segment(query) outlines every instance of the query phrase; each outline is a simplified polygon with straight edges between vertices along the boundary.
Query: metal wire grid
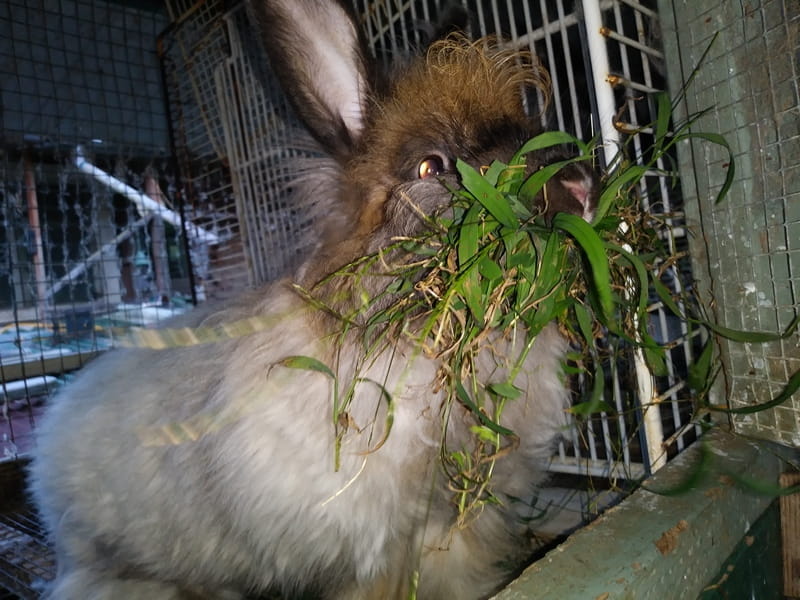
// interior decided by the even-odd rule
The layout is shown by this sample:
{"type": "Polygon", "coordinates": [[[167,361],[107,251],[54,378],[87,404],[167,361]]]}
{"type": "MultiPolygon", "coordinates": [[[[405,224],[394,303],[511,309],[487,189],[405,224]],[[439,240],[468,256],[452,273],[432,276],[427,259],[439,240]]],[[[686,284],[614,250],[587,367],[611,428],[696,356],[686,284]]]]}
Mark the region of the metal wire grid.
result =
{"type": "Polygon", "coordinates": [[[53,142],[98,139],[166,154],[169,146],[158,63],[152,40],[167,24],[164,12],[112,4],[99,0],[9,0],[0,4],[0,125],[5,143],[20,143],[47,140],[53,142]]]}
{"type": "MultiPolygon", "coordinates": [[[[198,261],[201,275],[227,289],[238,287],[243,279],[243,257],[249,256],[249,279],[254,282],[273,277],[292,260],[285,254],[303,221],[282,203],[282,184],[276,148],[285,148],[288,114],[277,99],[265,95],[249,65],[237,31],[242,30],[233,12],[224,20],[220,3],[208,2],[182,7],[175,3],[169,5],[177,27],[162,39],[161,56],[166,66],[179,157],[188,176],[181,183],[194,210],[189,214],[218,233],[225,242],[216,255],[217,272],[210,266],[203,274],[203,260],[198,261]],[[239,191],[235,193],[223,157],[236,165],[234,179],[239,191]],[[256,145],[268,136],[241,136],[252,131],[270,131],[269,145],[256,145]],[[233,106],[245,106],[245,112],[225,110],[233,106]],[[233,98],[224,94],[235,89],[242,95],[233,98]],[[273,185],[272,193],[262,194],[267,185],[273,185]],[[252,231],[242,231],[243,224],[252,224],[252,231]]],[[[554,110],[546,117],[551,125],[588,137],[592,125],[583,115],[591,114],[586,101],[590,96],[579,28],[580,17],[573,2],[541,2],[537,12],[526,3],[467,4],[481,33],[499,32],[520,47],[528,46],[549,65],[554,82],[554,110]]],[[[649,121],[648,114],[640,115],[644,103],[632,100],[631,90],[639,94],[656,88],[650,68],[651,61],[659,58],[647,36],[655,29],[646,25],[655,18],[653,11],[634,3],[604,3],[611,37],[618,50],[611,58],[617,58],[621,87],[620,102],[629,104],[627,114],[633,128],[649,121]],[[641,82],[632,76],[640,72],[641,82]]],[[[397,7],[385,2],[359,6],[366,11],[365,23],[379,54],[399,51],[400,43],[414,45],[421,21],[434,19],[441,4],[420,1],[397,7]]],[[[587,463],[600,473],[616,463],[619,444],[611,440],[614,429],[623,440],[629,439],[636,419],[611,421],[605,416],[597,423],[589,423],[586,435],[576,434],[571,448],[562,448],[560,456],[563,470],[583,470],[587,463]]],[[[660,384],[665,393],[661,403],[666,417],[672,420],[667,434],[680,432],[687,416],[681,406],[679,372],[660,384]]],[[[670,208],[672,199],[661,179],[646,182],[642,190],[644,201],[670,208]]],[[[616,376],[613,380],[614,397],[621,415],[630,413],[630,399],[622,392],[630,387],[616,376]]],[[[665,339],[674,339],[667,316],[655,306],[654,325],[665,339]]],[[[685,340],[678,345],[685,354],[672,362],[676,369],[689,363],[691,343],[685,340]]],[[[637,470],[629,446],[621,445],[627,471],[637,470]]],[[[678,447],[683,445],[682,435],[677,436],[678,447]]]]}
{"type": "Polygon", "coordinates": [[[251,276],[255,283],[276,279],[298,264],[313,242],[311,232],[312,220],[310,206],[298,204],[297,197],[290,198],[291,178],[290,162],[302,161],[307,154],[297,147],[302,145],[302,130],[283,97],[278,83],[267,66],[267,60],[252,29],[248,27],[246,11],[241,7],[225,16],[231,52],[229,57],[215,69],[215,81],[226,154],[230,162],[243,241],[247,251],[251,276]]]}
{"type": "Polygon", "coordinates": [[[0,5],[0,308],[0,459],[16,458],[31,448],[31,433],[44,399],[61,383],[63,376],[112,343],[110,327],[148,323],[173,313],[160,307],[164,300],[174,305],[190,295],[180,227],[162,224],[162,215],[176,216],[175,179],[166,156],[169,142],[155,38],[168,22],[162,8],[145,2],[134,6],[91,0],[21,2],[14,0],[0,5]],[[79,146],[84,168],[93,160],[120,184],[146,190],[165,208],[159,216],[147,215],[128,198],[78,167],[79,146]]]}
{"type": "MultiPolygon", "coordinates": [[[[669,64],[678,86],[693,78],[685,93],[685,112],[709,111],[697,122],[696,130],[719,132],[729,142],[735,161],[735,177],[726,201],[715,205],[713,201],[730,166],[727,151],[691,145],[681,157],[681,172],[687,182],[688,210],[700,232],[692,244],[704,273],[702,290],[715,300],[714,313],[721,323],[738,329],[780,331],[789,325],[800,307],[800,169],[797,165],[800,154],[800,6],[791,0],[762,0],[735,7],[722,2],[664,3],[664,15],[673,45],[681,50],[682,61],[669,64]]],[[[723,384],[716,391],[715,403],[729,403],[736,409],[770,401],[783,389],[788,378],[800,367],[800,337],[767,344],[722,344],[723,384]]],[[[739,432],[796,446],[800,445],[800,397],[796,394],[774,409],[732,416],[732,422],[739,432]]]]}
{"type": "MultiPolygon", "coordinates": [[[[580,47],[579,28],[580,14],[574,9],[574,2],[552,1],[527,2],[460,0],[468,16],[468,26],[474,37],[492,35],[501,37],[507,43],[521,49],[528,49],[548,67],[553,81],[553,96],[552,111],[542,114],[543,126],[572,132],[581,139],[591,136],[588,76],[580,47]]],[[[369,42],[377,56],[388,60],[426,43],[433,24],[444,15],[453,3],[448,0],[353,0],[356,10],[361,14],[369,42]]]]}
{"type": "MultiPolygon", "coordinates": [[[[254,73],[252,42],[241,38],[243,10],[225,13],[219,1],[184,5],[174,2],[167,4],[175,26],[161,37],[160,56],[165,67],[177,153],[185,177],[174,186],[185,191],[189,218],[215,232],[222,243],[207,257],[207,249],[197,247],[193,257],[198,275],[210,296],[280,275],[302,250],[302,234],[309,217],[285,203],[285,175],[282,170],[293,119],[263,72],[254,73]]],[[[580,28],[581,17],[574,2],[541,1],[537,10],[528,3],[465,3],[479,34],[499,33],[518,47],[528,47],[549,66],[554,84],[553,110],[543,116],[547,127],[557,127],[587,138],[593,131],[587,70],[580,28]]],[[[661,60],[651,37],[656,30],[655,12],[634,2],[602,3],[609,24],[609,50],[619,82],[619,105],[626,105],[631,130],[651,120],[650,105],[634,98],[662,86],[651,66],[661,60]]],[[[590,422],[585,433],[576,431],[571,448],[561,448],[559,470],[584,471],[588,463],[594,472],[607,472],[622,453],[624,469],[634,476],[643,469],[641,452],[613,439],[630,440],[637,418],[621,416],[613,421],[604,415],[597,423],[590,422]]],[[[355,3],[365,16],[365,26],[378,55],[400,52],[402,48],[420,43],[424,23],[436,18],[442,2],[355,3]]],[[[669,363],[674,372],[659,384],[661,411],[667,422],[666,435],[676,434],[676,448],[682,448],[687,414],[680,370],[690,361],[691,341],[686,337],[675,346],[682,354],[669,363]]],[[[661,206],[670,219],[681,219],[672,206],[675,199],[661,178],[647,179],[641,192],[645,203],[661,206]]],[[[624,392],[630,388],[615,364],[611,388],[620,415],[631,415],[632,398],[624,392]]],[[[662,339],[676,340],[669,317],[654,304],[653,328],[662,339]]],[[[680,270],[669,282],[679,286],[685,273],[680,270]]],[[[634,137],[637,153],[647,144],[634,137]]],[[[87,250],[92,243],[88,237],[83,243],[87,250]]]]}
{"type": "MultiPolygon", "coordinates": [[[[616,106],[620,107],[615,126],[630,144],[629,151],[634,159],[645,156],[654,140],[649,124],[654,121],[656,112],[652,95],[664,89],[664,58],[658,46],[660,27],[655,11],[636,2],[614,2],[603,12],[610,64],[609,82],[615,87],[616,106]]],[[[646,437],[650,438],[651,454],[648,458],[651,465],[660,466],[666,458],[680,451],[701,432],[692,419],[693,407],[691,395],[686,383],[688,366],[702,341],[696,331],[689,331],[685,322],[670,314],[656,298],[652,297],[649,307],[651,336],[663,343],[670,344],[666,364],[668,375],[657,378],[651,399],[642,401],[646,408],[653,405],[658,411],[658,418],[650,421],[646,437]]],[[[641,182],[639,193],[643,208],[665,220],[672,232],[662,240],[673,255],[681,257],[676,263],[664,269],[662,281],[671,291],[680,292],[685,285],[691,285],[692,275],[681,189],[672,185],[670,166],[659,158],[656,171],[648,173],[641,182]]],[[[614,380],[615,398],[619,398],[624,388],[615,374],[614,380]]]]}
{"type": "MultiPolygon", "coordinates": [[[[12,458],[30,449],[30,433],[39,413],[39,401],[58,387],[64,375],[113,343],[112,328],[149,323],[168,317],[190,294],[179,228],[159,226],[159,217],[142,216],[132,203],[77,170],[70,161],[71,153],[60,156],[32,156],[30,152],[6,150],[0,164],[0,413],[0,458],[12,458]]],[[[144,188],[158,183],[158,173],[151,168],[147,177],[135,177],[123,161],[118,161],[117,175],[144,188]]]]}
{"type": "Polygon", "coordinates": [[[45,583],[55,576],[55,556],[53,550],[48,544],[41,526],[32,514],[24,512],[19,512],[12,514],[0,514],[0,594],[4,589],[22,598],[38,598],[45,583]]]}
{"type": "Polygon", "coordinates": [[[182,178],[180,188],[184,194],[189,218],[217,235],[219,242],[211,251],[206,261],[204,252],[198,252],[199,260],[193,262],[201,298],[222,298],[230,296],[247,285],[259,282],[252,268],[254,262],[246,242],[248,221],[236,211],[242,209],[241,194],[236,192],[232,179],[223,128],[223,112],[227,109],[219,103],[216,72],[231,54],[231,43],[224,18],[226,3],[221,1],[183,2],[175,0],[165,3],[174,24],[159,37],[159,53],[164,71],[175,152],[182,178]]]}
{"type": "MultiPolygon", "coordinates": [[[[659,44],[660,24],[656,10],[631,0],[614,3],[604,11],[604,28],[602,33],[606,38],[611,72],[608,80],[615,88],[618,110],[615,126],[629,143],[629,151],[632,159],[646,158],[654,139],[651,125],[656,117],[653,95],[665,89],[664,57],[659,44]]],[[[666,365],[668,374],[656,379],[652,397],[641,400],[645,411],[657,409],[658,419],[645,419],[646,434],[650,441],[649,461],[653,467],[661,466],[668,456],[673,456],[699,435],[700,428],[693,420],[693,402],[687,383],[687,372],[695,353],[704,341],[699,336],[699,330],[689,330],[686,322],[675,317],[653,296],[648,310],[650,315],[649,330],[656,340],[670,345],[666,365]],[[653,438],[663,440],[663,444],[653,444],[653,438]]],[[[649,212],[664,220],[670,231],[663,240],[671,255],[681,257],[673,265],[665,266],[661,280],[673,292],[679,293],[692,282],[692,272],[688,249],[688,237],[681,190],[671,184],[672,166],[661,157],[656,163],[656,170],[647,174],[640,183],[639,194],[643,207],[649,212]]]]}
{"type": "MultiPolygon", "coordinates": [[[[199,23],[212,24],[197,37],[202,43],[190,46],[199,80],[191,83],[197,104],[204,107],[203,121],[217,123],[210,132],[211,146],[231,159],[241,238],[251,281],[259,282],[281,273],[299,251],[297,240],[308,220],[297,207],[286,207],[281,163],[287,157],[287,135],[292,129],[292,119],[284,100],[275,95],[267,76],[254,77],[253,49],[244,47],[239,33],[247,30],[237,20],[236,11],[214,18],[202,11],[212,8],[207,4],[188,7],[186,14],[199,23]],[[209,49],[207,65],[198,57],[198,49],[209,49]],[[224,50],[224,63],[211,49],[224,50]]],[[[550,67],[555,89],[553,110],[543,116],[546,126],[569,130],[586,138],[592,133],[590,91],[580,28],[581,17],[574,3],[542,1],[537,12],[526,3],[465,3],[480,34],[499,33],[518,47],[528,47],[550,67]]],[[[652,120],[652,106],[634,98],[656,89],[650,64],[661,59],[652,37],[657,28],[655,11],[636,2],[603,2],[607,17],[615,25],[608,30],[610,53],[618,63],[619,105],[627,104],[631,129],[652,120]]],[[[620,369],[614,366],[611,387],[620,416],[613,423],[604,415],[597,424],[590,422],[586,433],[575,432],[572,448],[561,450],[557,469],[584,472],[589,464],[593,473],[620,472],[619,453],[623,455],[622,471],[636,477],[649,467],[632,431],[638,427],[636,415],[631,412],[636,400],[623,392],[631,386],[620,378],[620,369]],[[632,440],[634,446],[613,439],[632,440]]],[[[368,37],[378,57],[405,52],[424,41],[425,27],[442,9],[443,2],[355,2],[356,9],[362,12],[368,37]]],[[[689,363],[692,341],[675,339],[674,324],[658,305],[653,305],[653,327],[660,339],[674,341],[668,377],[658,383],[661,394],[655,399],[666,420],[666,435],[674,435],[675,450],[682,449],[690,410],[681,376],[689,363]]],[[[643,182],[642,193],[645,204],[659,205],[670,219],[681,219],[672,206],[675,200],[663,179],[654,175],[643,182]]],[[[667,280],[674,288],[689,271],[686,263],[667,280]]],[[[676,232],[679,245],[685,232],[678,228],[676,232]]],[[[635,139],[636,152],[640,152],[644,143],[635,139]]],[[[187,15],[178,19],[184,25],[187,15]]]]}

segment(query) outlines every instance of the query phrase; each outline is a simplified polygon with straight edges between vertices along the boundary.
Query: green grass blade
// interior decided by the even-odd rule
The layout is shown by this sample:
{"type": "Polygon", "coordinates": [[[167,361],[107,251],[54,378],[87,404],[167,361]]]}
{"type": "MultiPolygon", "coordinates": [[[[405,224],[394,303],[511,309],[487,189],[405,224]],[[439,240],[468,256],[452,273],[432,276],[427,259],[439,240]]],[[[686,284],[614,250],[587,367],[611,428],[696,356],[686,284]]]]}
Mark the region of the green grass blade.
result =
{"type": "Polygon", "coordinates": [[[479,408],[471,398],[461,382],[456,382],[456,393],[459,400],[465,406],[472,411],[481,423],[496,433],[506,436],[514,436],[513,432],[509,429],[503,427],[489,418],[484,411],[479,408]]]}
{"type": "Polygon", "coordinates": [[[714,202],[719,203],[726,197],[729,190],[733,183],[735,176],[735,160],[731,149],[726,139],[722,136],[718,134],[705,132],[694,132],[686,134],[685,138],[697,138],[702,139],[723,147],[728,153],[728,159],[725,180],[714,202]]]}
{"type": "Polygon", "coordinates": [[[514,399],[522,395],[523,391],[511,383],[507,382],[502,383],[493,383],[488,385],[487,388],[491,393],[505,398],[514,399]]]}
{"type": "Polygon", "coordinates": [[[614,205],[617,198],[621,192],[623,187],[632,185],[640,180],[645,175],[647,168],[641,165],[631,165],[618,174],[605,184],[599,198],[594,220],[595,222],[599,221],[609,213],[614,205]]]}
{"type": "Polygon", "coordinates": [[[589,400],[584,402],[578,403],[569,408],[569,412],[574,415],[579,416],[588,417],[594,414],[605,413],[612,414],[615,412],[614,408],[603,399],[603,395],[605,384],[605,374],[600,364],[596,364],[594,372],[592,375],[592,388],[589,400]]]}
{"type": "Polygon", "coordinates": [[[654,155],[659,156],[663,153],[663,147],[667,137],[672,110],[670,98],[666,92],[661,92],[655,95],[655,99],[657,106],[656,129],[654,145],[654,155]]]}
{"type": "Polygon", "coordinates": [[[553,227],[564,231],[575,239],[590,264],[592,280],[603,315],[609,321],[613,313],[613,301],[611,291],[611,277],[604,243],[595,230],[585,221],[578,216],[566,213],[557,213],[553,220],[553,227]]]}
{"type": "Polygon", "coordinates": [[[459,159],[457,163],[457,170],[461,176],[463,185],[485,209],[502,224],[511,228],[518,226],[519,222],[509,203],[500,191],[493,186],[479,173],[467,163],[459,159]]]}
{"type": "Polygon", "coordinates": [[[463,221],[458,227],[457,232],[458,232],[457,253],[459,265],[464,266],[469,265],[474,259],[478,252],[481,235],[481,230],[480,215],[482,208],[480,204],[475,203],[468,210],[463,221]]]}
{"type": "Polygon", "coordinates": [[[714,344],[709,339],[704,346],[699,356],[689,365],[688,374],[688,383],[691,389],[700,394],[704,395],[707,391],[711,381],[714,344]]]}
{"type": "Polygon", "coordinates": [[[744,407],[731,408],[714,405],[709,405],[709,409],[719,412],[724,412],[730,414],[751,414],[773,408],[784,403],[800,389],[800,370],[797,370],[792,376],[779,394],[771,400],[760,404],[744,407]]]}
{"type": "Polygon", "coordinates": [[[548,181],[560,170],[565,166],[576,160],[566,160],[557,162],[543,167],[528,177],[519,189],[519,198],[525,203],[530,204],[538,193],[542,190],[548,181]]]}
{"type": "Polygon", "coordinates": [[[373,453],[382,447],[385,443],[391,431],[394,421],[394,417],[396,404],[393,397],[385,387],[378,382],[371,379],[362,378],[358,378],[357,381],[370,383],[376,386],[379,390],[383,399],[387,402],[387,411],[384,423],[384,431],[382,437],[376,444],[366,451],[368,453],[373,453]]]}
{"type": "Polygon", "coordinates": [[[480,274],[476,265],[473,265],[461,279],[459,290],[470,311],[478,326],[483,326],[485,319],[485,304],[481,282],[480,274]]]}
{"type": "Polygon", "coordinates": [[[289,368],[295,369],[308,370],[322,373],[335,380],[336,377],[332,370],[326,365],[320,361],[312,357],[306,356],[290,356],[279,360],[277,364],[289,368]]]}
{"type": "Polygon", "coordinates": [[[576,144],[585,154],[586,149],[586,145],[575,137],[565,132],[559,131],[547,131],[536,136],[523,145],[521,149],[516,153],[509,164],[519,164],[523,156],[531,152],[555,146],[576,144]]]}
{"type": "Polygon", "coordinates": [[[573,306],[574,311],[579,330],[588,348],[593,348],[595,342],[594,337],[594,333],[592,325],[592,318],[589,313],[589,312],[583,304],[576,302],[573,306]]]}
{"type": "Polygon", "coordinates": [[[670,290],[657,278],[653,278],[651,284],[654,290],[663,304],[676,316],[683,320],[687,319],[684,313],[675,301],[670,290]]]}
{"type": "Polygon", "coordinates": [[[732,341],[743,343],[766,343],[781,340],[793,335],[797,328],[800,317],[796,317],[790,326],[783,333],[759,331],[746,331],[729,328],[709,321],[699,321],[703,324],[719,335],[732,341]]]}
{"type": "Polygon", "coordinates": [[[646,266],[639,256],[628,251],[621,247],[614,244],[607,244],[607,248],[618,254],[632,266],[636,274],[638,289],[628,289],[627,293],[632,294],[634,299],[637,300],[637,314],[643,317],[646,311],[648,299],[647,291],[650,280],[646,266]]]}

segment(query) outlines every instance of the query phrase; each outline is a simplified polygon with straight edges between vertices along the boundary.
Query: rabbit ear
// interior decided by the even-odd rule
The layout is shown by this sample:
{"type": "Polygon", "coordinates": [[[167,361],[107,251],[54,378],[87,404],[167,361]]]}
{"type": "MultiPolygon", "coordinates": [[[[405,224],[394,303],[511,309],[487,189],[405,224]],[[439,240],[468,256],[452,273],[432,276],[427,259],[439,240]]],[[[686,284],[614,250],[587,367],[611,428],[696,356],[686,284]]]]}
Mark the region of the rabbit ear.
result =
{"type": "Polygon", "coordinates": [[[367,74],[370,70],[370,62],[362,36],[349,6],[336,1],[306,0],[250,0],[250,13],[269,56],[271,65],[296,112],[310,131],[326,150],[336,157],[343,157],[348,154],[362,129],[364,108],[368,90],[367,74]]]}

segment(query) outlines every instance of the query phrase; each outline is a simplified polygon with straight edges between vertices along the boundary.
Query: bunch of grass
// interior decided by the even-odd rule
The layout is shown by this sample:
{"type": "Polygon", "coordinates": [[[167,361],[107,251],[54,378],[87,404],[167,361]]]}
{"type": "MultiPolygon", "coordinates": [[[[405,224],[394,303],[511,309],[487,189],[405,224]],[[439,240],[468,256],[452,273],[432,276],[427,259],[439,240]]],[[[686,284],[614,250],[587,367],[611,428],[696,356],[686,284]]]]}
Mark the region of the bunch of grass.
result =
{"type": "MultiPolygon", "coordinates": [[[[440,361],[437,385],[443,392],[441,458],[463,520],[487,502],[496,502],[491,483],[495,461],[517,444],[514,432],[501,424],[504,407],[522,392],[513,384],[537,336],[547,324],[555,321],[574,346],[569,372],[581,375],[586,384],[582,400],[570,409],[579,419],[614,410],[603,398],[607,349],[618,346],[609,338],[641,353],[653,375],[664,374],[667,343],[659,343],[648,332],[648,306],[653,295],[690,329],[704,328],[706,343],[689,369],[688,382],[694,394],[696,419],[713,412],[754,412],[778,405],[800,389],[800,371],[794,374],[778,397],[758,406],[733,409],[708,403],[708,392],[720,369],[715,342],[719,336],[743,343],[764,343],[787,337],[797,331],[798,318],[782,333],[735,331],[704,317],[703,302],[694,296],[693,285],[671,288],[663,283],[664,275],[685,257],[670,244],[671,219],[643,211],[638,191],[646,175],[657,174],[674,180],[675,174],[658,166],[673,164],[676,144],[693,139],[723,147],[729,154],[728,171],[716,201],[723,200],[734,178],[734,161],[724,137],[693,130],[700,113],[677,123],[672,120],[674,106],[666,95],[658,95],[656,120],[646,128],[652,132],[653,144],[628,160],[624,146],[603,180],[597,208],[592,224],[572,214],[559,213],[549,221],[535,208],[534,199],[557,172],[573,161],[592,161],[597,147],[562,132],[545,132],[526,143],[507,163],[494,162],[479,172],[460,160],[456,165],[463,185],[452,192],[452,206],[441,214],[426,217],[429,225],[418,237],[398,239],[377,254],[364,257],[335,272],[314,290],[297,289],[315,306],[341,322],[341,336],[359,335],[366,357],[405,337],[421,352],[440,361]],[[476,372],[476,356],[489,350],[498,335],[521,341],[522,351],[506,366],[507,379],[483,385],[476,372]],[[446,437],[447,423],[453,403],[461,403],[473,417],[472,443],[451,448],[446,437]],[[527,154],[565,144],[577,149],[576,156],[526,175],[527,154]],[[356,304],[345,311],[326,293],[334,289],[360,290],[356,304]],[[387,282],[375,296],[366,291],[376,286],[358,284],[362,278],[384,277],[387,282]]],[[[272,321],[255,318],[218,328],[130,332],[128,345],[160,347],[206,343],[247,334],[269,327],[272,321]]],[[[338,469],[340,443],[349,425],[348,406],[360,377],[340,382],[335,367],[306,356],[287,356],[280,365],[324,373],[333,380],[332,425],[336,431],[336,465],[338,469]]],[[[148,432],[150,443],[176,443],[196,439],[222,425],[213,415],[200,415],[190,422],[148,432]]],[[[379,448],[391,431],[395,399],[379,382],[373,382],[388,405],[384,436],[373,448],[379,448]]]]}
{"type": "MultiPolygon", "coordinates": [[[[452,192],[452,207],[440,215],[428,216],[428,226],[419,237],[395,240],[391,247],[353,263],[332,275],[322,286],[343,277],[357,289],[360,278],[382,276],[389,282],[374,298],[362,290],[357,308],[343,315],[309,290],[302,293],[341,320],[343,333],[362,335],[366,355],[402,337],[410,338],[419,351],[442,362],[437,384],[444,392],[441,458],[463,520],[487,502],[496,502],[490,481],[496,460],[516,445],[515,433],[501,424],[504,407],[523,393],[513,384],[535,339],[546,325],[556,321],[575,347],[569,372],[582,374],[589,388],[571,410],[578,418],[615,410],[603,399],[605,355],[603,349],[615,345],[599,342],[612,338],[640,351],[653,375],[664,374],[667,343],[658,343],[648,332],[648,306],[652,293],[690,329],[706,328],[708,342],[690,369],[689,382],[696,395],[695,416],[725,408],[708,406],[706,395],[717,372],[714,342],[716,335],[744,342],[765,342],[792,334],[798,322],[782,334],[733,331],[702,317],[702,304],[692,295],[693,285],[671,289],[663,282],[665,273],[686,257],[669,244],[671,220],[642,210],[638,191],[645,175],[675,176],[658,168],[662,164],[672,165],[676,143],[694,138],[729,149],[722,136],[692,130],[698,115],[671,126],[672,107],[667,95],[657,96],[658,118],[652,125],[654,144],[639,155],[637,162],[626,159],[623,147],[612,169],[604,175],[595,218],[591,224],[572,214],[558,213],[549,221],[535,208],[534,199],[550,178],[572,161],[592,161],[597,148],[562,132],[544,132],[527,143],[506,163],[495,162],[478,172],[463,161],[456,162],[462,186],[452,192]],[[524,338],[521,351],[506,368],[507,379],[486,385],[477,377],[476,360],[481,352],[490,351],[497,337],[524,338]],[[457,402],[466,407],[474,419],[471,444],[450,447],[446,436],[450,407],[457,402]],[[526,155],[554,146],[576,147],[575,158],[549,165],[526,177],[526,155]]],[[[346,428],[348,404],[353,385],[342,391],[335,387],[333,422],[339,442],[346,428]]],[[[335,370],[307,357],[289,357],[284,365],[321,371],[336,379],[335,370]]],[[[723,200],[734,178],[733,157],[717,201],[723,200]]],[[[800,384],[796,375],[772,405],[786,399],[800,384]]],[[[385,433],[389,434],[394,403],[389,391],[382,390],[389,407],[385,433]]]]}

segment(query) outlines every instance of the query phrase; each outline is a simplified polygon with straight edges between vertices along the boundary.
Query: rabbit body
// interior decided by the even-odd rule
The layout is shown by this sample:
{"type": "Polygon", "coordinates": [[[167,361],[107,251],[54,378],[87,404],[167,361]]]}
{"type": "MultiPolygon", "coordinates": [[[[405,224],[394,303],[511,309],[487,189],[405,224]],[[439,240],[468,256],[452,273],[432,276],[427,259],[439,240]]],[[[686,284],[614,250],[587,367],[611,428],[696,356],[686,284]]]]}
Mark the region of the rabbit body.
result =
{"type": "MultiPolygon", "coordinates": [[[[56,545],[59,573],[47,596],[54,600],[241,598],[274,590],[329,599],[406,599],[418,573],[418,599],[483,598],[503,584],[508,572],[530,549],[524,518],[559,430],[564,426],[568,397],[559,368],[567,345],[553,324],[539,335],[514,383],[525,393],[505,407],[501,422],[519,437],[519,444],[497,460],[491,483],[501,503],[487,505],[461,526],[456,526],[457,510],[440,462],[444,393],[439,386],[441,362],[402,336],[366,355],[357,333],[337,338],[341,325],[300,296],[286,280],[247,293],[222,310],[201,309],[172,323],[173,327],[213,326],[255,317],[268,325],[250,334],[212,343],[158,350],[137,348],[110,351],[81,372],[49,409],[38,430],[37,452],[31,470],[32,492],[56,545]],[[338,452],[333,417],[333,379],[323,372],[289,367],[283,360],[293,356],[313,357],[334,371],[341,390],[355,380],[338,452]]],[[[270,58],[302,120],[331,157],[307,173],[307,193],[322,194],[328,227],[296,279],[310,286],[338,267],[423,227],[423,215],[445,210],[451,195],[438,179],[455,180],[451,160],[459,155],[479,166],[494,158],[506,158],[536,130],[522,112],[521,85],[542,83],[544,75],[519,66],[513,54],[459,41],[432,48],[427,57],[411,63],[393,83],[374,83],[357,27],[348,9],[340,3],[285,0],[254,5],[255,24],[271,32],[270,58]],[[432,156],[433,179],[419,167],[432,156]]],[[[476,373],[483,384],[507,379],[507,363],[521,354],[524,331],[498,333],[477,359],[476,373]]],[[[447,444],[469,446],[474,415],[457,403],[446,421],[447,444]]],[[[329,289],[340,309],[356,307],[362,292],[344,281],[329,289]]],[[[377,292],[388,283],[379,277],[363,284],[377,292]]],[[[566,202],[586,201],[568,189],[566,202]]]]}
{"type": "MultiPolygon", "coordinates": [[[[404,598],[421,552],[420,598],[480,597],[498,586],[506,574],[496,563],[525,553],[524,529],[512,507],[486,508],[468,530],[454,529],[455,508],[438,471],[442,394],[433,392],[438,364],[401,345],[378,354],[358,376],[381,383],[394,394],[394,422],[384,445],[372,453],[384,431],[386,402],[368,381],[358,386],[348,411],[353,424],[343,439],[339,470],[334,469],[331,380],[324,375],[274,365],[284,356],[301,355],[331,361],[331,349],[310,324],[314,317],[292,291],[277,284],[260,295],[248,296],[239,308],[205,319],[205,324],[251,314],[276,316],[275,325],[266,331],[211,345],[164,350],[130,349],[109,352],[80,374],[50,409],[40,428],[34,487],[45,522],[55,534],[60,573],[50,597],[61,600],[104,598],[182,598],[189,590],[201,597],[222,597],[222,591],[260,591],[276,585],[286,592],[309,589],[326,598],[404,598]],[[163,427],[187,421],[208,414],[218,426],[192,442],[147,441],[163,427]]],[[[552,328],[542,333],[525,371],[516,383],[529,393],[508,407],[505,420],[521,435],[521,447],[498,464],[494,486],[515,497],[529,496],[562,418],[566,394],[556,375],[565,343],[552,328]]],[[[347,343],[339,353],[340,378],[361,359],[360,345],[347,343]]],[[[451,416],[454,428],[467,415],[451,416]]],[[[498,369],[487,360],[486,372],[498,369]]]]}

